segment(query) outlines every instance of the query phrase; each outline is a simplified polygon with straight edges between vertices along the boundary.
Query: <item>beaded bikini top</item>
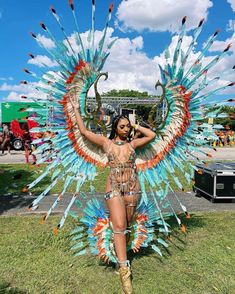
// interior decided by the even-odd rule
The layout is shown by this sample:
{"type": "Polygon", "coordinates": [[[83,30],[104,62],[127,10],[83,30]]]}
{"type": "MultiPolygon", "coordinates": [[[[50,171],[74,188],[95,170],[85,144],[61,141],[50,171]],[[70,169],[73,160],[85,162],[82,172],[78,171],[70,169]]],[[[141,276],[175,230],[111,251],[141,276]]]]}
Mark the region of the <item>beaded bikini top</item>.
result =
{"type": "Polygon", "coordinates": [[[137,179],[135,162],[136,156],[135,151],[130,142],[122,144],[116,144],[112,141],[110,139],[106,147],[106,152],[108,159],[110,170],[109,178],[112,192],[120,195],[123,193],[128,193],[133,190],[136,185],[137,179]]]}
{"type": "Polygon", "coordinates": [[[128,167],[134,167],[135,163],[136,156],[135,151],[132,146],[130,142],[126,143],[120,142],[122,143],[110,141],[107,150],[107,158],[108,156],[109,165],[111,168],[120,167],[120,165],[123,167],[127,166],[128,167]]]}

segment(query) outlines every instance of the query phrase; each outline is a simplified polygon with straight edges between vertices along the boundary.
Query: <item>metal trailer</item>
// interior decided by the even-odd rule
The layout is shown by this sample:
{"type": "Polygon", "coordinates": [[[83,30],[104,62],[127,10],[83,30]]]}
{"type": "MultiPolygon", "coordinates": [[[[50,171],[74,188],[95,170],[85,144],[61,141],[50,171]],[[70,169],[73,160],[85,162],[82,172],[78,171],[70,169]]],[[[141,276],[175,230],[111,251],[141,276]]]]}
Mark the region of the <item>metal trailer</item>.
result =
{"type": "Polygon", "coordinates": [[[206,166],[201,164],[195,164],[199,171],[195,171],[195,178],[194,191],[196,194],[196,196],[206,195],[211,197],[211,202],[213,202],[217,199],[235,199],[235,163],[228,163],[211,163],[206,166]]]}

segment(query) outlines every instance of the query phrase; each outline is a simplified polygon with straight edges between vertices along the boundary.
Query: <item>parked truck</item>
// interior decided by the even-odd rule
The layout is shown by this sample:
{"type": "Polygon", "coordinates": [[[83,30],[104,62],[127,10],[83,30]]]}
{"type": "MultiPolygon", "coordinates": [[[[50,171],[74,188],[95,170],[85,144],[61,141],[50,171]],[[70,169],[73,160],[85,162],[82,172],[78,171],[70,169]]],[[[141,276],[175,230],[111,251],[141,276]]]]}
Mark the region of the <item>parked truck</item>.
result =
{"type": "MultiPolygon", "coordinates": [[[[38,109],[42,108],[42,106],[35,102],[1,102],[0,105],[0,125],[2,128],[2,124],[6,124],[10,127],[10,122],[14,120],[18,120],[20,124],[21,125],[27,122],[27,118],[30,116],[34,115],[33,113],[27,111],[27,109],[31,108],[38,108],[38,109]]],[[[12,136],[11,141],[12,147],[16,150],[21,150],[23,146],[21,138],[12,136]]],[[[35,115],[37,115],[36,111],[35,115]]]]}

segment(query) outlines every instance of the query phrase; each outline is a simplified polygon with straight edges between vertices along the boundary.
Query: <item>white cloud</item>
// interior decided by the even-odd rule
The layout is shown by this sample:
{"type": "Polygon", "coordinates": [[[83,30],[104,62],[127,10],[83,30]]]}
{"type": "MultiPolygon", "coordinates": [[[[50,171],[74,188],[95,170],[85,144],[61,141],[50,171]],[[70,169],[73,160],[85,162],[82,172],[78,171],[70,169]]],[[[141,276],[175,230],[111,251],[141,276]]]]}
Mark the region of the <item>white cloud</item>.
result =
{"type": "MultiPolygon", "coordinates": [[[[81,51],[81,47],[79,44],[79,46],[77,45],[76,36],[74,32],[71,36],[68,37],[68,39],[75,53],[77,53],[81,51]]],[[[114,30],[113,28],[108,28],[104,45],[104,51],[107,47],[107,44],[113,40],[114,40],[114,37],[112,37],[114,30]]],[[[103,35],[103,31],[95,31],[94,43],[94,47],[97,48],[98,48],[98,44],[101,39],[103,35]]],[[[80,34],[80,35],[84,48],[88,48],[88,37],[89,31],[87,31],[85,32],[80,34]]],[[[67,48],[70,55],[72,52],[67,40],[64,40],[63,43],[67,48]]]]}
{"type": "Polygon", "coordinates": [[[19,93],[19,92],[12,91],[5,97],[3,97],[2,101],[19,101],[23,102],[32,101],[37,98],[44,99],[46,100],[47,96],[47,95],[41,92],[34,90],[30,91],[32,92],[19,93]],[[27,96],[27,99],[23,98],[20,98],[23,96],[27,96]]]}
{"type": "MultiPolygon", "coordinates": [[[[229,51],[229,54],[221,61],[223,62],[218,63],[213,70],[213,72],[223,73],[223,79],[227,81],[234,82],[234,70],[230,70],[235,64],[235,46],[234,46],[232,46],[229,51]]],[[[224,41],[215,41],[211,48],[211,51],[220,51],[224,50],[227,46],[227,45],[232,43],[232,45],[234,45],[235,43],[235,32],[231,37],[224,41]]],[[[234,87],[232,87],[227,89],[225,93],[230,93],[234,94],[235,92],[234,87]]]]}
{"type": "MultiPolygon", "coordinates": [[[[173,59],[175,48],[177,44],[178,40],[178,35],[174,35],[176,36],[173,36],[171,42],[167,48],[169,53],[169,58],[167,62],[170,64],[174,63],[173,62],[173,59]]],[[[199,56],[200,52],[195,52],[195,49],[193,49],[190,54],[185,65],[185,74],[189,68],[193,65],[198,56],[199,56]]],[[[154,61],[156,65],[160,65],[163,67],[166,65],[165,52],[162,52],[159,56],[155,56],[154,59],[154,61]]],[[[182,46],[181,44],[181,49],[185,54],[192,40],[192,36],[185,36],[183,39],[182,46]]],[[[181,60],[181,56],[179,56],[177,64],[178,67],[179,65],[181,60]]]]}
{"type": "Polygon", "coordinates": [[[15,91],[19,92],[26,91],[27,88],[28,90],[28,85],[21,84],[17,85],[10,85],[5,82],[0,86],[0,91],[15,91]]]}
{"type": "Polygon", "coordinates": [[[0,81],[12,81],[15,79],[12,77],[0,77],[0,81]]]}
{"type": "MultiPolygon", "coordinates": [[[[164,52],[157,56],[150,58],[143,52],[144,43],[142,35],[135,38],[119,38],[111,49],[110,55],[102,71],[103,72],[107,71],[109,74],[109,78],[105,81],[101,78],[98,85],[100,93],[108,91],[112,89],[132,89],[142,91],[147,91],[152,94],[156,93],[154,87],[157,80],[160,79],[159,74],[158,64],[165,64],[164,52]]],[[[220,70],[227,70],[231,65],[228,59],[232,56],[228,56],[220,62],[216,67],[218,70],[213,70],[208,75],[209,79],[221,72],[220,70]]],[[[195,49],[191,54],[186,65],[186,69],[195,61],[200,52],[195,52],[195,49]]],[[[172,57],[177,42],[178,36],[173,36],[171,44],[168,47],[172,57]]],[[[185,52],[193,37],[189,36],[186,36],[182,44],[182,48],[185,52]]],[[[107,33],[108,37],[105,45],[114,39],[114,30],[110,28],[107,33]]],[[[96,31],[95,36],[95,46],[98,46],[98,42],[102,35],[102,31],[96,31]]],[[[86,48],[88,31],[87,33],[81,34],[82,39],[86,48]]],[[[205,65],[212,60],[213,56],[209,56],[204,59],[203,64],[205,65]]],[[[75,41],[74,34],[70,37],[70,41],[73,45],[75,41]]],[[[224,79],[230,82],[232,77],[228,76],[224,79]]],[[[89,91],[89,95],[93,95],[93,90],[89,91]]],[[[225,44],[221,44],[221,47],[225,48],[225,44]]],[[[224,83],[224,81],[220,82],[217,84],[224,83]]],[[[230,91],[234,91],[231,87],[230,91]]],[[[213,51],[212,55],[214,55],[213,51]]]]}
{"type": "Polygon", "coordinates": [[[38,34],[37,37],[38,42],[42,45],[47,49],[52,49],[56,47],[54,41],[49,38],[45,37],[44,35],[38,34]]]}
{"type": "MultiPolygon", "coordinates": [[[[153,58],[148,57],[143,50],[144,46],[144,41],[142,36],[138,36],[135,38],[119,38],[111,49],[111,53],[102,72],[109,71],[109,77],[107,81],[103,81],[101,77],[98,87],[100,93],[108,91],[112,89],[130,89],[142,91],[147,91],[150,93],[155,94],[155,85],[157,80],[160,79],[159,74],[158,64],[165,64],[164,52],[153,58]]],[[[35,83],[26,87],[25,85],[9,85],[5,82],[0,88],[3,92],[7,90],[11,92],[6,99],[16,99],[20,100],[20,95],[25,95],[31,97],[38,97],[44,99],[46,98],[46,94],[38,92],[31,86],[36,86],[40,84],[35,83]]],[[[225,71],[230,68],[234,61],[234,50],[231,55],[226,57],[210,72],[207,74],[209,79],[225,71]]],[[[215,50],[217,51],[225,48],[226,46],[234,37],[234,34],[231,38],[225,41],[216,41],[211,50],[211,56],[207,56],[204,60],[203,64],[206,64],[212,60],[215,50]]],[[[192,64],[200,53],[195,51],[195,48],[189,57],[186,68],[192,64]]],[[[192,39],[192,36],[186,36],[183,41],[182,46],[182,50],[185,52],[192,39]]],[[[168,47],[172,57],[178,36],[173,36],[171,42],[168,47]]],[[[229,81],[233,81],[233,77],[230,73],[215,85],[221,85],[229,81]]],[[[108,38],[104,47],[111,41],[114,40],[114,30],[110,28],[107,33],[108,38]]],[[[98,46],[98,43],[102,35],[102,31],[97,31],[95,37],[95,46],[98,46]]],[[[82,39],[87,43],[87,32],[82,35],[82,39]]],[[[71,43],[76,42],[73,34],[70,38],[71,43]]],[[[231,87],[228,92],[230,93],[234,93],[234,87],[231,87]]]]}
{"type": "MultiPolygon", "coordinates": [[[[220,73],[223,78],[220,82],[219,80],[219,85],[221,85],[225,84],[229,82],[233,82],[234,80],[234,70],[230,69],[235,65],[235,45],[234,47],[235,41],[235,33],[233,33],[233,35],[225,40],[219,40],[215,41],[210,49],[210,52],[217,52],[218,54],[224,50],[228,45],[228,44],[232,44],[231,49],[230,47],[229,53],[224,59],[213,68],[212,73],[213,74],[220,73]]],[[[223,94],[234,94],[235,92],[235,91],[234,87],[230,87],[223,91],[223,94]]]]}
{"type": "MultiPolygon", "coordinates": [[[[231,44],[235,44],[235,33],[233,33],[232,37],[225,39],[227,40],[221,41],[217,40],[215,41],[210,49],[211,52],[216,51],[222,51],[226,48],[228,44],[233,43],[231,44]]],[[[233,45],[230,49],[230,53],[231,52],[235,53],[235,48],[233,45]]]]}
{"type": "Polygon", "coordinates": [[[50,58],[45,55],[38,55],[33,58],[28,60],[28,64],[32,64],[40,67],[51,67],[58,66],[58,62],[57,64],[56,62],[51,60],[50,58]]]}
{"type": "Polygon", "coordinates": [[[226,31],[230,31],[235,32],[235,18],[234,20],[230,19],[228,22],[226,29],[226,31]]]}
{"type": "MultiPolygon", "coordinates": [[[[232,82],[234,82],[234,70],[230,70],[235,64],[235,46],[233,46],[235,43],[235,34],[234,32],[230,39],[229,38],[224,41],[215,41],[210,50],[210,51],[214,52],[216,51],[220,51],[224,50],[227,46],[228,44],[232,43],[232,46],[229,51],[230,53],[219,63],[215,66],[212,72],[213,73],[215,74],[216,72],[223,75],[223,83],[232,82]]],[[[225,94],[234,94],[235,92],[234,86],[230,87],[223,92],[225,94]]]]}
{"type": "Polygon", "coordinates": [[[117,12],[117,17],[119,21],[119,27],[125,30],[130,29],[141,31],[145,29],[152,31],[162,31],[179,32],[179,20],[187,14],[188,20],[187,30],[191,29],[197,25],[200,19],[204,17],[206,20],[208,13],[208,9],[213,5],[212,1],[208,0],[193,0],[195,1],[181,0],[176,1],[164,0],[159,1],[153,0],[123,0],[119,6],[117,12]]]}
{"type": "Polygon", "coordinates": [[[227,1],[231,6],[232,10],[235,11],[235,0],[227,0],[227,1]]]}
{"type": "Polygon", "coordinates": [[[35,89],[35,87],[40,86],[40,84],[38,83],[21,84],[15,85],[10,85],[6,83],[3,83],[0,87],[0,91],[6,91],[10,93],[6,96],[2,98],[2,100],[7,101],[30,101],[34,99],[32,98],[37,98],[46,99],[47,95],[44,93],[35,89]],[[22,96],[26,96],[28,97],[27,100],[23,98],[20,97],[22,96]]]}
{"type": "MultiPolygon", "coordinates": [[[[143,47],[143,39],[141,35],[133,39],[125,38],[119,38],[113,46],[110,52],[110,56],[108,58],[102,72],[109,72],[109,77],[107,81],[105,81],[101,78],[99,82],[99,93],[106,92],[112,89],[135,89],[141,91],[153,91],[157,78],[157,68],[155,63],[142,51],[143,47]]],[[[108,28],[107,33],[107,37],[104,46],[104,50],[106,50],[108,44],[116,38],[113,36],[114,30],[113,28],[108,28]]],[[[76,44],[75,34],[72,34],[68,39],[77,53],[81,49],[76,44]]],[[[94,44],[96,49],[103,34],[103,31],[95,31],[95,40],[94,44]]],[[[81,34],[81,38],[85,48],[89,45],[87,39],[89,31],[81,34]]],[[[71,54],[71,51],[66,40],[64,42],[71,54]]],[[[94,95],[92,88],[88,95],[94,95]]]]}
{"type": "Polygon", "coordinates": [[[6,98],[3,98],[4,101],[18,101],[25,102],[25,99],[23,99],[22,100],[21,95],[23,95],[16,92],[12,91],[13,92],[10,92],[6,98]]]}
{"type": "MultiPolygon", "coordinates": [[[[100,78],[99,87],[100,92],[108,91],[112,89],[122,89],[127,88],[132,89],[153,91],[154,87],[157,78],[156,77],[157,68],[153,61],[147,57],[145,53],[141,51],[143,47],[143,39],[141,35],[133,39],[125,38],[118,39],[111,50],[111,54],[107,60],[105,67],[102,71],[109,71],[109,79],[104,83],[100,78]]],[[[106,50],[108,44],[116,38],[113,36],[114,30],[113,28],[108,28],[107,33],[107,37],[104,46],[104,50],[106,50]]],[[[68,39],[76,54],[82,49],[76,43],[75,34],[72,34],[68,39]]],[[[103,35],[103,31],[96,31],[94,43],[96,49],[100,40],[103,35]]],[[[88,31],[80,34],[82,40],[85,48],[88,48],[88,31]]],[[[62,41],[67,48],[70,55],[71,53],[71,49],[66,40],[62,41]]],[[[94,95],[94,91],[90,91],[88,95],[94,95]]],[[[31,64],[35,59],[35,58],[30,60],[31,64]]],[[[43,62],[49,64],[44,59],[43,62]]],[[[43,61],[40,57],[39,62],[43,61]]]]}
{"type": "Polygon", "coordinates": [[[104,92],[108,91],[112,89],[133,89],[141,91],[147,91],[151,92],[154,90],[154,86],[156,82],[157,69],[156,65],[152,59],[148,58],[146,54],[141,50],[143,46],[143,39],[140,35],[139,37],[132,39],[126,38],[118,39],[112,49],[103,71],[109,71],[109,77],[107,81],[99,83],[100,87],[104,92]]]}

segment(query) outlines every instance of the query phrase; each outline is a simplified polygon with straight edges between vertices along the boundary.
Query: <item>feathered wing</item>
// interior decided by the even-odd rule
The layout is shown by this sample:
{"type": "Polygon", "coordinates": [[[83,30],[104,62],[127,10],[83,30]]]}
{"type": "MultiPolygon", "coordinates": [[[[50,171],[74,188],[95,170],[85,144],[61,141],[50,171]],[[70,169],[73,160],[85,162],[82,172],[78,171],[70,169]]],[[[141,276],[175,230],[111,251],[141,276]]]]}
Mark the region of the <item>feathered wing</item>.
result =
{"type": "MultiPolygon", "coordinates": [[[[44,23],[39,24],[47,34],[52,44],[51,49],[44,47],[51,59],[57,66],[57,70],[45,72],[39,77],[34,73],[25,68],[24,71],[34,77],[37,81],[36,89],[46,94],[46,99],[39,97],[28,97],[42,104],[42,109],[31,109],[28,111],[37,112],[38,116],[34,118],[41,123],[45,123],[45,127],[32,128],[32,132],[41,132],[50,131],[52,135],[47,135],[32,142],[39,145],[35,153],[38,165],[47,161],[47,166],[44,172],[34,181],[23,190],[26,191],[39,184],[42,179],[51,174],[51,183],[33,202],[30,206],[30,209],[35,210],[40,202],[59,181],[64,181],[63,189],[51,207],[43,218],[42,223],[46,220],[71,184],[76,181],[76,189],[70,202],[64,213],[63,217],[55,230],[55,234],[62,227],[70,209],[74,202],[78,201],[78,192],[86,179],[93,180],[96,175],[96,166],[106,166],[107,158],[103,152],[80,135],[73,109],[68,96],[77,97],[80,107],[81,116],[85,119],[89,116],[86,106],[86,99],[87,93],[91,86],[99,79],[101,70],[109,54],[107,51],[112,47],[114,41],[105,46],[106,36],[109,21],[111,17],[112,5],[109,8],[109,12],[107,22],[97,48],[94,47],[94,19],[95,1],[92,1],[92,27],[88,36],[85,46],[80,36],[73,1],[68,1],[74,18],[76,29],[74,33],[74,43],[67,35],[59,17],[56,13],[55,9],[51,8],[52,13],[60,27],[65,39],[63,42],[58,42],[44,23]],[[49,158],[52,161],[48,163],[49,158]]],[[[33,33],[31,33],[34,39],[43,47],[39,38],[33,33]]],[[[36,57],[30,53],[31,59],[36,57]]]]}
{"type": "MultiPolygon", "coordinates": [[[[193,172],[198,169],[189,161],[189,156],[200,161],[194,154],[195,151],[205,154],[205,156],[211,156],[198,148],[204,146],[209,147],[208,140],[215,138],[214,132],[216,128],[223,126],[211,125],[201,122],[210,117],[219,117],[217,112],[210,112],[209,108],[215,105],[215,101],[206,100],[219,91],[235,84],[233,83],[218,87],[217,83],[221,78],[219,75],[209,80],[207,75],[211,70],[228,52],[230,45],[227,46],[223,52],[216,56],[206,64],[205,54],[212,45],[218,33],[217,31],[210,37],[204,46],[201,53],[196,59],[193,64],[189,66],[188,59],[196,43],[198,37],[202,29],[203,19],[195,30],[190,45],[185,53],[181,48],[182,42],[185,35],[185,28],[186,16],[182,21],[182,26],[178,41],[172,57],[167,49],[165,54],[166,60],[166,65],[160,68],[162,83],[165,88],[165,106],[167,110],[165,118],[161,128],[157,130],[157,134],[155,140],[145,148],[139,150],[136,163],[142,191],[142,201],[147,202],[149,193],[155,204],[164,223],[163,215],[161,212],[161,208],[169,207],[184,232],[185,228],[176,214],[167,195],[169,191],[173,193],[179,205],[185,213],[189,216],[185,207],[180,201],[171,185],[169,180],[173,181],[181,191],[185,189],[175,173],[179,170],[189,183],[193,177],[193,172]],[[149,185],[150,193],[145,191],[146,183],[149,185]]],[[[226,102],[220,102],[218,106],[222,105],[226,102]]],[[[166,233],[168,230],[167,225],[165,227],[166,233]]]]}
{"type": "MultiPolygon", "coordinates": [[[[99,79],[101,70],[109,54],[107,51],[111,48],[115,40],[106,46],[108,50],[104,50],[107,30],[112,10],[110,5],[107,22],[97,48],[94,47],[94,22],[95,0],[92,1],[92,26],[86,41],[86,47],[80,35],[73,0],[69,0],[76,28],[73,40],[67,35],[60,18],[56,13],[55,8],[50,9],[60,27],[64,36],[64,41],[58,42],[44,23],[40,24],[43,30],[47,33],[51,43],[50,49],[44,47],[51,59],[58,67],[56,71],[48,71],[39,76],[25,68],[24,71],[36,79],[37,83],[36,89],[46,94],[47,99],[40,97],[28,97],[42,104],[42,109],[30,109],[39,115],[33,119],[44,123],[47,127],[33,128],[31,132],[42,132],[50,130],[54,135],[34,140],[33,144],[40,144],[35,152],[39,164],[54,158],[47,165],[45,171],[32,183],[26,189],[30,189],[39,183],[42,179],[51,174],[51,184],[33,202],[30,208],[35,210],[39,203],[59,181],[64,181],[63,189],[42,220],[43,223],[51,213],[72,182],[76,182],[76,189],[55,232],[62,226],[73,204],[81,205],[78,198],[80,188],[87,179],[93,180],[96,174],[96,166],[106,166],[107,159],[104,153],[99,149],[82,137],[77,126],[72,106],[69,101],[69,96],[77,95],[79,103],[81,116],[89,122],[89,114],[86,107],[86,95],[90,87],[99,79]]],[[[155,139],[150,145],[138,151],[137,169],[142,191],[142,202],[139,207],[130,248],[136,250],[151,243],[152,239],[153,223],[157,223],[160,227],[159,231],[167,234],[169,230],[161,208],[170,208],[181,226],[180,220],[176,214],[167,196],[169,189],[173,192],[183,210],[187,213],[186,208],[181,204],[169,182],[171,176],[179,188],[184,189],[177,176],[172,176],[176,170],[180,170],[187,180],[191,180],[195,168],[188,160],[187,154],[192,156],[197,147],[206,144],[205,139],[213,135],[213,129],[209,131],[208,124],[201,124],[199,131],[198,122],[205,118],[201,106],[205,103],[205,99],[220,90],[226,88],[226,86],[206,92],[206,87],[214,84],[220,77],[207,80],[207,72],[227,53],[228,48],[204,66],[203,57],[216,38],[217,32],[209,39],[204,48],[191,67],[187,68],[187,60],[201,30],[203,21],[199,25],[194,34],[193,39],[186,53],[181,50],[182,41],[185,34],[185,19],[183,19],[182,30],[171,62],[161,69],[162,81],[165,86],[166,94],[167,113],[164,122],[155,139]],[[190,172],[185,171],[185,164],[189,167],[190,172]],[[151,195],[152,201],[149,201],[147,193],[151,195]],[[148,186],[150,191],[146,191],[145,186],[148,186]],[[157,207],[156,214],[152,207],[157,207]],[[197,81],[197,88],[193,88],[197,81]],[[197,136],[197,145],[194,143],[197,136]]],[[[94,247],[97,254],[114,261],[113,248],[107,247],[112,238],[107,213],[94,199],[85,212],[83,223],[88,226],[89,233],[92,235],[90,247],[94,247]],[[96,244],[101,252],[97,252],[96,244]]],[[[153,249],[161,255],[157,243],[167,246],[163,240],[158,237],[156,242],[151,245],[153,249]]],[[[79,227],[73,232],[77,235],[74,240],[79,240],[84,237],[83,227],[79,227]]],[[[43,47],[39,37],[32,33],[33,38],[43,47]]],[[[82,249],[84,244],[79,242],[73,249],[82,249]]],[[[208,113],[207,115],[215,116],[215,113],[208,113]]],[[[169,59],[167,51],[165,59],[169,59]]],[[[34,55],[30,53],[30,57],[34,59],[34,55]]],[[[84,253],[83,249],[79,254],[84,253]]]]}
{"type": "MultiPolygon", "coordinates": [[[[118,261],[115,251],[114,244],[114,235],[110,219],[109,214],[103,203],[94,198],[88,202],[85,208],[83,217],[79,220],[79,224],[75,229],[71,231],[71,240],[73,244],[71,248],[74,252],[76,256],[79,256],[89,252],[95,255],[105,262],[110,262],[117,263],[118,261]]],[[[129,236],[127,247],[128,250],[133,250],[133,252],[138,252],[141,247],[150,247],[162,257],[161,247],[168,247],[167,243],[161,238],[161,233],[165,232],[164,226],[161,219],[156,213],[155,204],[150,201],[147,204],[143,203],[137,209],[131,228],[129,228],[127,232],[129,236]],[[157,226],[157,232],[156,229],[156,224],[157,226]]],[[[72,214],[77,220],[77,214],[72,214]]],[[[165,221],[165,225],[169,225],[165,221]]]]}

